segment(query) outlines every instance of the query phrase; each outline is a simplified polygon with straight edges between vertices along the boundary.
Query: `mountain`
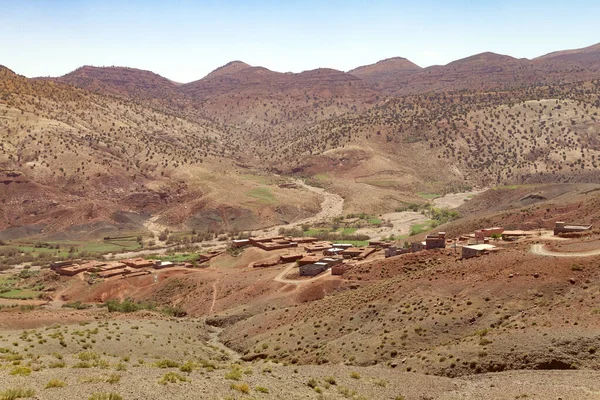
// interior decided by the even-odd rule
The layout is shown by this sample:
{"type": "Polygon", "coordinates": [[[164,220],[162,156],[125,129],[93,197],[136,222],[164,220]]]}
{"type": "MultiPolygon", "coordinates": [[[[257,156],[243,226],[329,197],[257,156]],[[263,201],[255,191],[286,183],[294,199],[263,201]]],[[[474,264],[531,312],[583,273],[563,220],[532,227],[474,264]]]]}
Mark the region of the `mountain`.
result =
{"type": "Polygon", "coordinates": [[[46,80],[52,80],[56,82],[79,87],[89,91],[98,93],[121,96],[129,96],[138,99],[163,99],[176,98],[181,96],[177,89],[178,84],[153,72],[133,68],[119,67],[105,67],[83,66],[70,73],[57,78],[39,78],[46,80]]]}
{"type": "Polygon", "coordinates": [[[358,78],[350,74],[335,70],[324,68],[298,73],[285,73],[275,72],[263,67],[253,67],[238,61],[234,61],[216,69],[200,80],[185,84],[179,88],[182,92],[201,100],[212,98],[227,94],[236,95],[242,94],[247,95],[260,95],[282,97],[295,92],[310,92],[311,96],[331,92],[327,95],[348,92],[348,87],[354,87],[358,89],[367,89],[366,85],[358,78]]]}
{"type": "Polygon", "coordinates": [[[591,46],[579,49],[559,51],[550,53],[537,58],[533,61],[540,63],[547,63],[560,61],[563,62],[569,62],[594,71],[600,70],[600,43],[591,46]]]}
{"type": "Polygon", "coordinates": [[[221,75],[225,75],[233,73],[251,67],[250,65],[238,60],[234,60],[214,70],[205,77],[208,78],[213,78],[221,75]]]}
{"type": "Polygon", "coordinates": [[[348,73],[380,88],[388,86],[391,84],[398,84],[394,82],[412,75],[422,70],[422,68],[405,58],[399,57],[395,57],[379,61],[373,64],[358,67],[352,70],[348,71],[348,73]]]}
{"type": "Polygon", "coordinates": [[[180,85],[149,71],[116,67],[83,67],[62,77],[28,79],[0,66],[0,177],[16,190],[0,191],[0,201],[14,206],[0,208],[0,230],[41,225],[48,232],[63,231],[76,224],[107,223],[117,227],[122,212],[155,216],[167,226],[200,230],[255,229],[297,219],[318,208],[318,194],[281,191],[277,184],[286,176],[307,178],[344,198],[344,212],[383,213],[409,202],[423,201],[416,193],[442,193],[468,187],[523,183],[597,180],[600,149],[598,142],[598,71],[592,68],[598,45],[585,49],[554,53],[532,60],[485,52],[440,66],[421,68],[403,58],[393,58],[346,72],[324,68],[295,73],[282,73],[234,60],[196,81],[180,85]],[[22,195],[37,200],[23,203],[22,195]]]}

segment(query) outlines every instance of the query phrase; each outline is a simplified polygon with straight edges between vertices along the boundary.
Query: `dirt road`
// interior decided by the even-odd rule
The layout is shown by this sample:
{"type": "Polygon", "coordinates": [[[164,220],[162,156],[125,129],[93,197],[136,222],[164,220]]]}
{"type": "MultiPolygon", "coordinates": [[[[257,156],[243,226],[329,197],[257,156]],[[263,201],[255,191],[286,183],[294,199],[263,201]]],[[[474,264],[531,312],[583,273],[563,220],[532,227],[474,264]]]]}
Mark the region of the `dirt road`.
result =
{"type": "MultiPolygon", "coordinates": [[[[311,225],[334,218],[342,214],[343,210],[344,199],[340,196],[336,194],[327,192],[325,189],[311,186],[300,180],[296,180],[295,183],[309,191],[322,195],[324,199],[321,204],[321,210],[315,215],[292,223],[279,225],[255,230],[260,231],[262,236],[276,236],[281,228],[290,229],[298,227],[304,224],[311,225]]],[[[105,255],[106,259],[114,258],[118,259],[133,258],[153,254],[165,254],[172,246],[167,246],[159,248],[125,252],[116,254],[109,254],[105,255]]],[[[166,227],[157,222],[158,215],[149,219],[144,226],[155,235],[156,243],[164,246],[163,242],[158,241],[157,237],[166,227]]],[[[225,247],[224,242],[215,240],[201,242],[196,244],[197,247],[208,248],[213,248],[218,246],[225,247]]]]}
{"type": "Polygon", "coordinates": [[[442,208],[447,208],[451,209],[456,208],[462,205],[466,201],[470,198],[476,195],[484,192],[489,189],[485,188],[486,189],[474,190],[469,192],[453,193],[437,198],[433,200],[435,207],[442,208]]]}
{"type": "Polygon", "coordinates": [[[548,250],[544,248],[542,244],[533,244],[530,251],[534,254],[542,256],[563,257],[585,257],[596,256],[600,255],[600,249],[591,251],[583,252],[553,252],[548,250]]]}
{"type": "Polygon", "coordinates": [[[310,225],[329,220],[341,215],[343,212],[344,199],[340,196],[336,194],[328,192],[325,189],[311,186],[300,180],[294,180],[297,185],[315,193],[322,195],[324,198],[321,204],[321,210],[315,215],[292,223],[279,225],[263,229],[260,231],[266,236],[277,235],[280,228],[290,229],[298,227],[305,224],[310,225]]]}
{"type": "MultiPolygon", "coordinates": [[[[356,234],[362,234],[370,236],[374,240],[380,240],[392,236],[407,236],[410,232],[410,228],[415,225],[424,223],[429,219],[420,212],[404,211],[406,212],[394,212],[381,215],[381,220],[388,221],[393,225],[392,227],[364,228],[357,230],[356,234]]],[[[463,204],[467,199],[488,189],[483,189],[475,191],[449,194],[434,200],[434,206],[442,208],[456,208],[463,204]]]]}

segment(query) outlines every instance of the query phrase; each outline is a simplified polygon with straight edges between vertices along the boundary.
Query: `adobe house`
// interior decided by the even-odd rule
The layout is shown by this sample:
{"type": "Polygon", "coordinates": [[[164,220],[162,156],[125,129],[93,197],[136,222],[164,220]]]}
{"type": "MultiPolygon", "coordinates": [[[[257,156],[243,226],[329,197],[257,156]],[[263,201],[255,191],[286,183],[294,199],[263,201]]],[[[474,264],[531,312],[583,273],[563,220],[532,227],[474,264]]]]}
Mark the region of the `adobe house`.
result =
{"type": "Polygon", "coordinates": [[[331,271],[332,275],[339,276],[343,275],[349,267],[348,265],[340,264],[331,267],[331,271]]]}
{"type": "Polygon", "coordinates": [[[333,247],[331,243],[329,242],[317,242],[305,247],[305,250],[312,253],[319,252],[329,249],[333,247]]]}
{"type": "Polygon", "coordinates": [[[473,245],[462,246],[461,258],[465,259],[473,257],[492,251],[499,250],[496,246],[488,244],[477,244],[473,245]]]}
{"type": "Polygon", "coordinates": [[[339,258],[322,258],[322,259],[318,261],[321,263],[325,263],[329,265],[330,266],[334,266],[338,265],[343,264],[343,260],[339,258]]]}
{"type": "Polygon", "coordinates": [[[554,228],[554,235],[558,235],[561,233],[570,233],[587,231],[592,229],[592,225],[588,225],[572,224],[567,225],[566,223],[561,221],[556,221],[554,228]]]}
{"type": "Polygon", "coordinates": [[[320,259],[320,257],[316,256],[305,256],[298,260],[297,262],[299,266],[308,265],[308,264],[312,264],[319,261],[320,259]]]}
{"type": "Polygon", "coordinates": [[[56,272],[61,275],[72,276],[76,275],[82,272],[86,272],[98,269],[98,268],[106,265],[106,263],[99,262],[95,261],[91,261],[83,264],[75,264],[68,266],[57,268],[56,272]]]}
{"type": "Polygon", "coordinates": [[[343,252],[344,250],[343,248],[335,247],[328,249],[323,251],[323,254],[326,256],[335,256],[343,252]]]}
{"type": "Polygon", "coordinates": [[[362,260],[366,259],[368,256],[377,251],[377,249],[373,247],[368,247],[362,252],[358,255],[357,259],[362,260]]]}
{"type": "Polygon", "coordinates": [[[382,241],[372,240],[367,243],[369,243],[369,247],[376,247],[387,248],[391,246],[392,246],[393,242],[389,241],[382,241]]]}
{"type": "Polygon", "coordinates": [[[134,259],[130,259],[122,260],[121,262],[130,267],[135,268],[142,268],[153,267],[155,262],[141,258],[136,258],[134,259]]]}
{"type": "Polygon", "coordinates": [[[344,258],[352,258],[360,256],[366,249],[365,247],[353,247],[342,251],[341,254],[344,258]]]}
{"type": "Polygon", "coordinates": [[[243,247],[250,244],[250,240],[248,239],[236,239],[238,240],[233,240],[231,245],[233,249],[234,248],[238,248],[243,247]]]}
{"type": "Polygon", "coordinates": [[[437,234],[431,235],[427,235],[425,241],[425,249],[445,248],[446,246],[446,236],[445,232],[440,232],[437,234]]]}
{"type": "Polygon", "coordinates": [[[310,237],[296,237],[298,238],[294,238],[290,239],[294,242],[301,243],[309,243],[316,242],[317,240],[316,238],[310,237]]]}
{"type": "Polygon", "coordinates": [[[493,235],[500,235],[504,232],[504,228],[500,227],[494,227],[490,228],[487,228],[475,231],[475,238],[479,243],[479,241],[483,241],[487,238],[489,238],[493,235]]]}
{"type": "Polygon", "coordinates": [[[518,230],[514,230],[512,231],[504,231],[502,234],[502,240],[507,241],[512,241],[520,239],[534,236],[537,232],[529,231],[518,230]]]}
{"type": "Polygon", "coordinates": [[[426,249],[426,242],[424,241],[422,242],[412,242],[411,245],[411,252],[418,252],[426,249]]]}
{"type": "Polygon", "coordinates": [[[302,276],[316,276],[327,270],[330,267],[325,263],[321,263],[317,262],[317,263],[300,266],[299,271],[299,275],[302,276]]]}
{"type": "Polygon", "coordinates": [[[98,276],[105,279],[108,278],[115,276],[122,275],[126,275],[131,273],[135,270],[130,267],[124,267],[124,268],[109,270],[98,273],[98,276]]]}
{"type": "Polygon", "coordinates": [[[293,254],[291,255],[281,255],[280,258],[280,262],[284,263],[288,263],[301,260],[304,256],[301,254],[293,254]]]}

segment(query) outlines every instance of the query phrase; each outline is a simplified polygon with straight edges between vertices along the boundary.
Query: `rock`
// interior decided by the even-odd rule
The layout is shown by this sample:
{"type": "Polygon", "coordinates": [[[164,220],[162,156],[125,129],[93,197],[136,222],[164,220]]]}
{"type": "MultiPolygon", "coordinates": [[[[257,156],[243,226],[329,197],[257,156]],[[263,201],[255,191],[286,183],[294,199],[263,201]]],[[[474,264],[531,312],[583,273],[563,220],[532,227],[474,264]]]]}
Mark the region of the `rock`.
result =
{"type": "Polygon", "coordinates": [[[513,278],[514,276],[514,274],[509,274],[509,278],[513,278]]]}
{"type": "Polygon", "coordinates": [[[573,278],[570,278],[569,281],[571,284],[575,284],[576,282],[577,281],[573,278]]]}
{"type": "Polygon", "coordinates": [[[539,278],[540,274],[539,276],[539,273],[534,273],[533,276],[535,278],[539,278]]]}

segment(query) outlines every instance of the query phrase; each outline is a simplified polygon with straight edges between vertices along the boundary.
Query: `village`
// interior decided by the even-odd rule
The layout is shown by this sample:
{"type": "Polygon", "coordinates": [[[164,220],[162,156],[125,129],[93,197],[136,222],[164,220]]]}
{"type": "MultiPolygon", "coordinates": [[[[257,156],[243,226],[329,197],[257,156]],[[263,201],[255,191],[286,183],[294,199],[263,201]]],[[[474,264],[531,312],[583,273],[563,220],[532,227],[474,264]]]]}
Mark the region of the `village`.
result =
{"type": "MultiPolygon", "coordinates": [[[[279,256],[248,263],[247,268],[267,268],[279,265],[294,265],[298,271],[289,275],[296,275],[299,283],[306,277],[314,278],[330,270],[331,275],[340,276],[355,265],[380,259],[401,256],[405,254],[448,248],[453,249],[463,259],[481,256],[491,252],[495,252],[520,240],[548,234],[556,236],[581,233],[592,230],[592,225],[579,225],[556,221],[553,232],[509,230],[499,227],[484,228],[456,238],[448,238],[445,232],[426,235],[423,241],[416,241],[399,246],[393,241],[371,240],[365,247],[356,247],[352,244],[321,241],[313,237],[287,237],[282,235],[267,237],[254,237],[232,240],[228,247],[240,252],[247,248],[255,248],[267,253],[278,251],[279,256]]],[[[84,276],[91,285],[99,279],[126,279],[150,274],[156,270],[201,268],[209,266],[210,260],[223,254],[225,250],[214,250],[204,254],[198,254],[198,262],[178,262],[149,259],[140,257],[115,261],[75,260],[56,262],[50,265],[50,269],[61,276],[84,276]]]]}

